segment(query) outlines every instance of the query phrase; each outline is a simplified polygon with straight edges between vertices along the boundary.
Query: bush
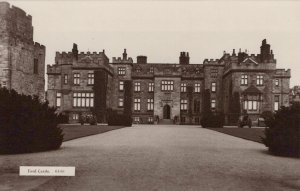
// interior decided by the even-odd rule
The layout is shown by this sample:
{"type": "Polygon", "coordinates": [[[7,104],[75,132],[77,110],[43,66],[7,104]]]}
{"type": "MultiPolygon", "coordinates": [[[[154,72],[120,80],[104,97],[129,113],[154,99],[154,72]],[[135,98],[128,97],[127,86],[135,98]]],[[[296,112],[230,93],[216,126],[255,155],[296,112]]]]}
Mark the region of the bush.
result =
{"type": "Polygon", "coordinates": [[[108,125],[113,126],[132,126],[132,120],[131,115],[127,114],[120,114],[116,112],[118,111],[114,111],[110,109],[108,111],[108,125]]]}
{"type": "Polygon", "coordinates": [[[203,114],[205,115],[201,118],[200,123],[202,127],[207,128],[222,128],[224,124],[224,114],[222,113],[215,113],[209,112],[205,114],[203,114]]]}
{"type": "Polygon", "coordinates": [[[61,146],[63,138],[62,131],[58,125],[58,123],[67,122],[67,117],[61,114],[56,114],[56,109],[48,106],[48,102],[41,103],[38,98],[19,94],[14,90],[8,90],[4,88],[0,88],[0,153],[7,154],[36,152],[57,149],[61,146]]]}
{"type": "Polygon", "coordinates": [[[273,112],[269,111],[263,111],[261,115],[262,119],[263,117],[264,119],[267,127],[268,125],[269,124],[267,123],[272,122],[270,121],[274,119],[274,115],[273,112]]]}
{"type": "Polygon", "coordinates": [[[275,113],[274,117],[265,118],[267,119],[266,123],[269,128],[266,128],[265,133],[265,138],[262,138],[263,143],[268,147],[270,152],[275,155],[286,156],[296,156],[300,157],[300,104],[294,104],[289,107],[282,107],[279,111],[275,113]]]}

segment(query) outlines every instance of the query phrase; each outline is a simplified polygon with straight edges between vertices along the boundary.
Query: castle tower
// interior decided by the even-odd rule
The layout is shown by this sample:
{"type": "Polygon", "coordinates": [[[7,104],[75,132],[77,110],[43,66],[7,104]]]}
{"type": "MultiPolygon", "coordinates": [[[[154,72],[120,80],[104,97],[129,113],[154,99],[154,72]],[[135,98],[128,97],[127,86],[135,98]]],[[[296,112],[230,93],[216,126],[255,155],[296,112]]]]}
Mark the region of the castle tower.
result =
{"type": "Polygon", "coordinates": [[[6,2],[0,2],[0,35],[1,33],[0,42],[0,85],[9,89],[15,89],[18,93],[22,93],[28,95],[38,95],[43,100],[44,96],[45,80],[44,82],[45,60],[45,47],[33,41],[33,34],[32,17],[28,15],[20,8],[13,6],[6,2]]]}

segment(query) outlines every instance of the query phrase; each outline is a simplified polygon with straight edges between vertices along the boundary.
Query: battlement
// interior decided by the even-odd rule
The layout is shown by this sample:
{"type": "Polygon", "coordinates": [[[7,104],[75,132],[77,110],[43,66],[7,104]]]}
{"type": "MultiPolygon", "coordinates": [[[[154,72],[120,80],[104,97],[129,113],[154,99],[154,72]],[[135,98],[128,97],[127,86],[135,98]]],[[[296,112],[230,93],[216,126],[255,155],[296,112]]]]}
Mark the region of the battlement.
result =
{"type": "Polygon", "coordinates": [[[9,12],[13,13],[13,14],[18,16],[19,17],[27,18],[30,21],[32,21],[32,17],[31,15],[26,13],[25,11],[20,8],[13,5],[12,6],[7,2],[0,2],[0,14],[7,14],[9,12]]]}
{"type": "MultiPolygon", "coordinates": [[[[105,55],[104,52],[85,52],[87,53],[83,52],[80,52],[78,55],[78,57],[84,57],[89,56],[94,57],[101,56],[105,55]]],[[[73,55],[73,53],[69,51],[70,52],[64,52],[66,51],[60,52],[57,51],[56,53],[56,57],[61,58],[71,58],[73,55]]]]}
{"type": "Polygon", "coordinates": [[[42,49],[45,50],[45,46],[37,42],[34,42],[34,47],[38,49],[42,49]]]}
{"type": "Polygon", "coordinates": [[[133,59],[130,57],[129,57],[126,59],[124,59],[120,57],[113,57],[112,59],[112,63],[133,63],[133,59]]]}
{"type": "Polygon", "coordinates": [[[219,64],[220,59],[205,59],[203,62],[203,64],[219,64]]]}
{"type": "Polygon", "coordinates": [[[56,66],[58,65],[47,65],[47,74],[60,74],[61,72],[61,68],[59,67],[56,66]]]}
{"type": "Polygon", "coordinates": [[[278,76],[286,76],[290,77],[291,75],[291,70],[289,69],[285,70],[287,69],[276,69],[275,71],[275,75],[278,76]]]}

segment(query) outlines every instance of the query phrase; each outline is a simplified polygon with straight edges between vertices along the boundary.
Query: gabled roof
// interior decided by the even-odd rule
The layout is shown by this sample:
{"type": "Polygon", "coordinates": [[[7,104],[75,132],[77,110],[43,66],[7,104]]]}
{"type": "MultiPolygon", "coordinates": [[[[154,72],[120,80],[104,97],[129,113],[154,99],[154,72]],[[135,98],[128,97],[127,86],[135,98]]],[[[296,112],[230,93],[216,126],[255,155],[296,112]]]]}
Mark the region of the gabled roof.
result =
{"type": "Polygon", "coordinates": [[[257,63],[254,59],[250,58],[245,58],[247,59],[244,59],[242,63],[253,63],[257,65],[258,65],[258,61],[257,63]]]}
{"type": "Polygon", "coordinates": [[[253,85],[252,85],[246,89],[241,93],[243,94],[261,94],[262,93],[258,88],[253,85]]]}

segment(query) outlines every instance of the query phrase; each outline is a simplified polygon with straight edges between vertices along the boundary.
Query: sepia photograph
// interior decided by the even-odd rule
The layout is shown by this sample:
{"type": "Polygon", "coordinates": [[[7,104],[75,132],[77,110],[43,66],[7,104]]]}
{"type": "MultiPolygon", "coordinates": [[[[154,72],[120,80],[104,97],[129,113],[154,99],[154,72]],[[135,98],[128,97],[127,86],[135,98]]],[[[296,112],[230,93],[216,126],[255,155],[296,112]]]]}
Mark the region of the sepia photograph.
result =
{"type": "Polygon", "coordinates": [[[188,191],[224,191],[228,190],[255,191],[300,191],[300,2],[277,0],[160,0],[39,0],[0,0],[0,191],[188,191]]]}

